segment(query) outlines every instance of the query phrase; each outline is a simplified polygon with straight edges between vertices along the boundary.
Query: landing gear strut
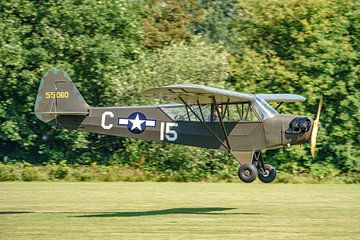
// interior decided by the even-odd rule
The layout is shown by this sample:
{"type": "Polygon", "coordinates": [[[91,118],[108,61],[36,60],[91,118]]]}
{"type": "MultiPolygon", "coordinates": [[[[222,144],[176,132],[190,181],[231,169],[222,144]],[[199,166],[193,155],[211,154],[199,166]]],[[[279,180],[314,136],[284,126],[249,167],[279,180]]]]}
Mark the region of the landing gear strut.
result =
{"type": "Polygon", "coordinates": [[[250,183],[254,181],[259,176],[259,180],[264,183],[270,183],[274,181],[276,177],[276,171],[274,167],[269,164],[265,164],[262,158],[261,152],[255,152],[253,155],[252,164],[244,163],[246,164],[241,164],[241,165],[238,171],[238,176],[242,181],[246,183],[250,183]]]}

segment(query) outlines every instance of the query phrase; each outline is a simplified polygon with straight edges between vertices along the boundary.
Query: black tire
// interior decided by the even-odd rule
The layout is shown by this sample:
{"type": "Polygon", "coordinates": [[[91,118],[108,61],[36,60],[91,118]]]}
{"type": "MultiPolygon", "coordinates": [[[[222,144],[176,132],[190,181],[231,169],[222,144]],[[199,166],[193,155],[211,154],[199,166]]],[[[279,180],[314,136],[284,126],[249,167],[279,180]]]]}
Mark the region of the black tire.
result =
{"type": "Polygon", "coordinates": [[[238,170],[238,176],[242,181],[246,183],[249,183],[253,182],[256,178],[258,174],[256,167],[250,164],[242,164],[238,170]]]}
{"type": "Polygon", "coordinates": [[[276,177],[276,170],[273,166],[269,164],[265,164],[265,172],[264,172],[261,170],[258,171],[258,176],[261,182],[266,183],[270,183],[274,181],[276,177]]]}

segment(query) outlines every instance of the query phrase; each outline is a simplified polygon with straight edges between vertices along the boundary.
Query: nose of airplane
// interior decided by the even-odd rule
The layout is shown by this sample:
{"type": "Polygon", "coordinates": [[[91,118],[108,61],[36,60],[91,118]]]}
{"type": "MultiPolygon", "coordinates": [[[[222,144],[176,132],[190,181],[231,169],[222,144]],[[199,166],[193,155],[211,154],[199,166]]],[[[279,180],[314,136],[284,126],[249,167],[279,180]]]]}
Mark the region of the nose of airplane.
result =
{"type": "Polygon", "coordinates": [[[290,115],[282,115],[282,132],[283,136],[282,141],[283,146],[295,145],[299,144],[310,143],[310,149],[312,157],[315,158],[316,144],[316,139],[320,122],[320,113],[322,108],[323,102],[322,95],[319,100],[318,110],[317,113],[316,118],[311,118],[302,116],[290,115]]]}
{"type": "Polygon", "coordinates": [[[314,120],[311,118],[303,116],[288,115],[285,119],[284,117],[282,123],[283,129],[283,145],[287,146],[291,145],[295,145],[307,143],[310,141],[313,123],[314,120]]]}

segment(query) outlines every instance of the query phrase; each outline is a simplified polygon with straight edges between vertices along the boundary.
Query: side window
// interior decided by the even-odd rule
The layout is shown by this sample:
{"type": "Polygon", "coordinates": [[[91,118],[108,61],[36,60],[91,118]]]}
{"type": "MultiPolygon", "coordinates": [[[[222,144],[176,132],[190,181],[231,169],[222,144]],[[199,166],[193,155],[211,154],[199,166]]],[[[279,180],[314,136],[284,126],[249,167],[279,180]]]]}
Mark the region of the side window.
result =
{"type": "Polygon", "coordinates": [[[161,107],[161,109],[173,120],[180,120],[178,121],[185,120],[183,121],[188,120],[188,117],[185,106],[183,105],[173,105],[175,106],[171,106],[161,107]]]}
{"type": "Polygon", "coordinates": [[[234,104],[228,104],[228,108],[224,108],[225,112],[224,121],[235,122],[250,122],[259,121],[259,119],[258,115],[254,110],[253,105],[250,103],[238,103],[234,104]]]}
{"type": "Polygon", "coordinates": [[[190,118],[190,121],[194,122],[195,121],[199,121],[197,117],[192,113],[195,112],[195,114],[201,118],[201,114],[203,110],[203,106],[200,105],[200,107],[197,105],[192,105],[189,107],[193,110],[188,109],[188,113],[190,118]]]}
{"type": "Polygon", "coordinates": [[[245,103],[247,104],[242,104],[242,108],[244,109],[243,113],[242,118],[241,118],[243,122],[252,122],[259,121],[259,119],[257,113],[255,112],[251,103],[245,103]]]}
{"type": "Polygon", "coordinates": [[[161,108],[172,120],[179,121],[189,121],[194,122],[199,121],[197,117],[193,114],[194,111],[196,115],[201,117],[201,113],[203,113],[207,111],[205,106],[201,104],[200,109],[198,105],[192,105],[190,106],[191,110],[183,105],[171,105],[167,106],[162,106],[161,108]]]}
{"type": "MultiPolygon", "coordinates": [[[[244,102],[246,103],[235,103],[223,104],[219,105],[219,111],[222,118],[224,122],[248,122],[259,121],[257,113],[255,113],[252,104],[248,102],[244,102]]],[[[212,122],[218,122],[219,120],[219,116],[213,105],[213,112],[212,116],[213,118],[212,122]]]]}
{"type": "Polygon", "coordinates": [[[202,119],[206,122],[219,122],[220,117],[222,118],[224,122],[250,122],[259,121],[259,114],[254,110],[254,106],[248,102],[243,103],[219,104],[219,110],[220,115],[219,117],[214,105],[209,104],[199,105],[193,105],[189,106],[191,110],[183,105],[172,105],[162,106],[161,108],[172,120],[179,121],[184,121],[199,122],[198,118],[193,114],[193,112],[201,119],[202,119]]]}
{"type": "Polygon", "coordinates": [[[241,120],[240,116],[239,112],[240,113],[238,106],[238,104],[230,104],[229,103],[228,108],[225,113],[224,121],[233,122],[237,122],[241,120]]]}

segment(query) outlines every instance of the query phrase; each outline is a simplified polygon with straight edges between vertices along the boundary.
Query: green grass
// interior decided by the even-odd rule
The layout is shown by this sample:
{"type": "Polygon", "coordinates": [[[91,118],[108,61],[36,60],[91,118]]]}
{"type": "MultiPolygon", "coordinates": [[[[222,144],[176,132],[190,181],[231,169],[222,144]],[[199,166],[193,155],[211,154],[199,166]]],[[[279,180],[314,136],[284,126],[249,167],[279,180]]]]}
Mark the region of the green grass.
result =
{"type": "Polygon", "coordinates": [[[83,183],[37,182],[24,183],[18,182],[0,182],[0,239],[154,239],[158,240],[165,239],[294,239],[360,239],[360,185],[333,185],[253,184],[219,183],[155,183],[151,182],[137,183],[120,182],[114,183],[95,182],[83,183]]]}

